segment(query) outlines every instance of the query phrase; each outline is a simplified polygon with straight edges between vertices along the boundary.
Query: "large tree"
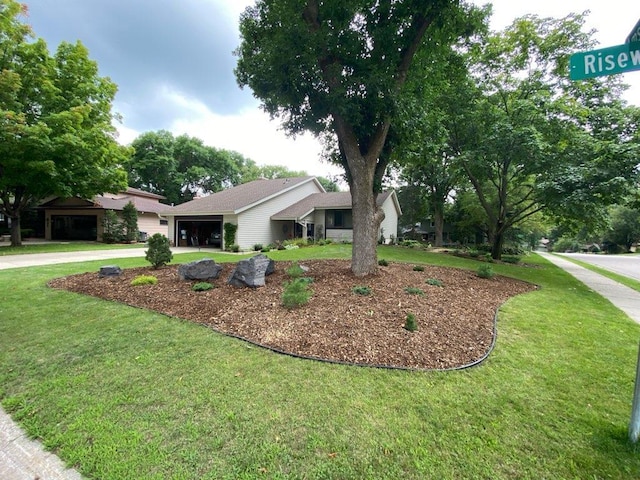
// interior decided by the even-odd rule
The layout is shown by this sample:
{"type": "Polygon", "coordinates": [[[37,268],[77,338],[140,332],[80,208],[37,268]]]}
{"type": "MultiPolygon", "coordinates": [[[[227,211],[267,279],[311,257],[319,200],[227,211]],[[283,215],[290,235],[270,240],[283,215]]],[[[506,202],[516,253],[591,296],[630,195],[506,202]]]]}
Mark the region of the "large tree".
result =
{"type": "Polygon", "coordinates": [[[376,206],[376,199],[390,156],[383,153],[388,133],[396,115],[396,101],[407,79],[415,53],[424,48],[446,48],[463,33],[469,30],[470,18],[476,10],[462,2],[453,0],[412,0],[371,2],[366,0],[258,0],[255,6],[247,8],[241,18],[240,26],[242,41],[237,51],[238,59],[236,75],[240,85],[250,87],[268,113],[281,118],[285,129],[293,135],[307,130],[319,135],[328,130],[336,135],[340,153],[339,158],[350,188],[353,204],[353,237],[352,272],[362,276],[377,272],[376,248],[380,224],[385,214],[376,206]]]}
{"type": "Polygon", "coordinates": [[[463,115],[456,114],[461,127],[458,158],[470,181],[487,216],[493,258],[500,258],[506,233],[515,225],[542,210],[577,225],[597,224],[609,204],[624,194],[634,176],[638,155],[638,109],[627,107],[620,98],[622,88],[616,78],[595,79],[577,84],[568,80],[568,57],[574,50],[587,50],[594,45],[590,35],[582,30],[584,16],[575,14],[562,19],[540,18],[532,15],[520,18],[502,32],[492,33],[472,48],[468,59],[478,88],[463,115]]]}
{"type": "Polygon", "coordinates": [[[20,21],[20,17],[26,14],[26,8],[12,0],[0,0],[0,122],[0,211],[11,220],[11,244],[21,246],[20,219],[23,211],[49,195],[92,197],[96,194],[126,188],[126,172],[119,166],[129,154],[129,150],[117,144],[111,108],[117,86],[107,78],[99,77],[97,64],[89,59],[87,49],[80,43],[61,43],[52,57],[43,39],[34,39],[29,27],[20,21]]]}

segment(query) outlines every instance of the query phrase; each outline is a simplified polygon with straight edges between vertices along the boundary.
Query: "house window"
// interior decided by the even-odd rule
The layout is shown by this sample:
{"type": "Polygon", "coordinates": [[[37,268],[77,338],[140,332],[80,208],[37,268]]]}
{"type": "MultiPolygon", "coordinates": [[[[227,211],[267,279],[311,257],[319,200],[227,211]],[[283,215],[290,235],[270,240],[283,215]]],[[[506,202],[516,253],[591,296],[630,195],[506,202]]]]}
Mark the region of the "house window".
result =
{"type": "Polygon", "coordinates": [[[342,229],[352,229],[352,210],[327,210],[326,215],[326,224],[327,228],[342,229]]]}
{"type": "Polygon", "coordinates": [[[160,219],[159,222],[160,225],[168,225],[168,220],[166,219],[160,219]]]}

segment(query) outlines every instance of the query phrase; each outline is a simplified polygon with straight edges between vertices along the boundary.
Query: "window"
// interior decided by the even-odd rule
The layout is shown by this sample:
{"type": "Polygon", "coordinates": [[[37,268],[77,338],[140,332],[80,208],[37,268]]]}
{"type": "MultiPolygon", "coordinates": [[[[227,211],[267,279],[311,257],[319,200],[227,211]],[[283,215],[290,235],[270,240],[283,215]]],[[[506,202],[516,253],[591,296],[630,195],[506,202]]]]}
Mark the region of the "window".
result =
{"type": "Polygon", "coordinates": [[[326,222],[327,228],[342,229],[352,229],[352,210],[327,210],[326,215],[326,222]]]}
{"type": "Polygon", "coordinates": [[[168,225],[168,220],[166,219],[160,219],[159,222],[160,225],[168,225]]]}

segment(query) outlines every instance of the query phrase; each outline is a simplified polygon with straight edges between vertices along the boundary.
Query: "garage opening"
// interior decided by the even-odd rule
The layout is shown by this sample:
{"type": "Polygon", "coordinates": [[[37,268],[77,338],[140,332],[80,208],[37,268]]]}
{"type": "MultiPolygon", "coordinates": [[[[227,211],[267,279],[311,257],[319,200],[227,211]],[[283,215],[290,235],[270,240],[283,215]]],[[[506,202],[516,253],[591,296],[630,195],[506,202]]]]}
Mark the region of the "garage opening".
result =
{"type": "Polygon", "coordinates": [[[222,248],[222,220],[179,220],[177,223],[178,246],[192,246],[216,248],[222,248]]]}
{"type": "Polygon", "coordinates": [[[97,241],[97,215],[54,215],[51,217],[52,225],[52,230],[51,234],[53,240],[80,240],[97,241]]]}

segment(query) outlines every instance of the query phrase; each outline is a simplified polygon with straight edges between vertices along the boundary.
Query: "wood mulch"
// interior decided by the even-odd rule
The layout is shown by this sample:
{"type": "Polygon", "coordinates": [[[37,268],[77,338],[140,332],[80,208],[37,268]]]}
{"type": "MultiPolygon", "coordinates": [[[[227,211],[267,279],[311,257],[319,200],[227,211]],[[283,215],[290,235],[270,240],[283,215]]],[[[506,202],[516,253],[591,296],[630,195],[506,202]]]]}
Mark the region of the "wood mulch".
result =
{"type": "Polygon", "coordinates": [[[290,280],[286,272],[291,262],[277,262],[275,273],[267,277],[266,286],[255,289],[233,287],[225,283],[235,265],[222,263],[224,269],[219,279],[211,281],[216,287],[204,292],[194,292],[191,288],[195,281],[180,281],[175,264],[155,270],[150,267],[125,269],[121,277],[101,278],[94,272],[60,278],[51,281],[49,286],[127,304],[202,324],[221,332],[279,351],[300,356],[364,365],[417,369],[448,369],[466,366],[482,359],[490,351],[494,337],[494,317],[499,306],[509,298],[536,289],[534,285],[506,277],[480,278],[473,271],[424,265],[424,271],[414,271],[412,264],[394,263],[380,267],[376,275],[364,278],[356,277],[350,272],[350,262],[338,260],[308,260],[300,263],[310,269],[306,276],[314,278],[310,286],[314,294],[305,306],[289,310],[282,306],[283,283],[290,280]],[[139,275],[152,275],[158,278],[158,285],[130,286],[131,279],[139,275]],[[418,331],[410,332],[403,327],[409,313],[415,315],[418,331]],[[370,286],[371,295],[363,296],[352,292],[355,286],[370,286]],[[440,280],[442,286],[427,284],[428,279],[440,280]],[[406,292],[407,288],[420,289],[424,294],[406,292]]]}

